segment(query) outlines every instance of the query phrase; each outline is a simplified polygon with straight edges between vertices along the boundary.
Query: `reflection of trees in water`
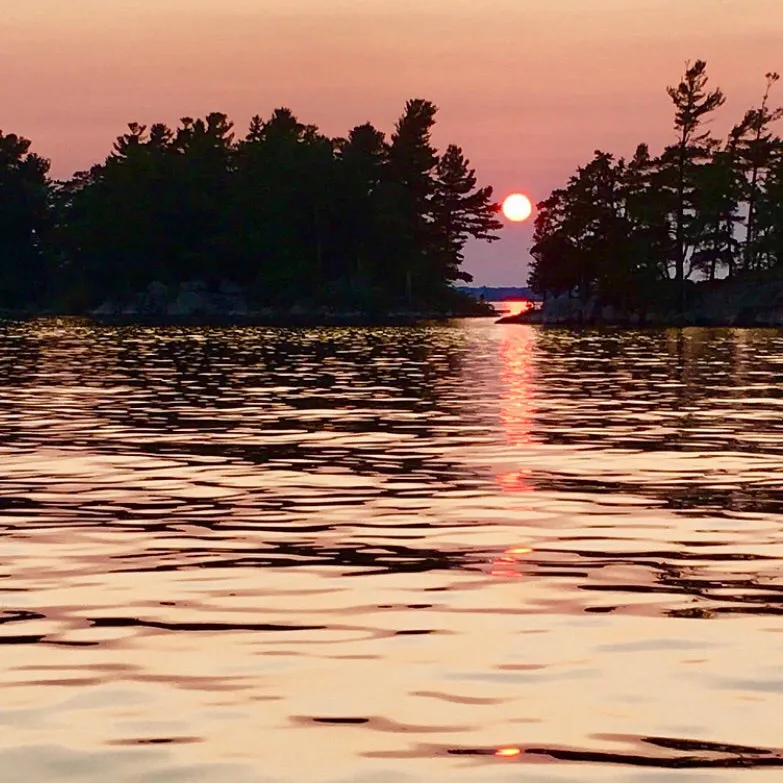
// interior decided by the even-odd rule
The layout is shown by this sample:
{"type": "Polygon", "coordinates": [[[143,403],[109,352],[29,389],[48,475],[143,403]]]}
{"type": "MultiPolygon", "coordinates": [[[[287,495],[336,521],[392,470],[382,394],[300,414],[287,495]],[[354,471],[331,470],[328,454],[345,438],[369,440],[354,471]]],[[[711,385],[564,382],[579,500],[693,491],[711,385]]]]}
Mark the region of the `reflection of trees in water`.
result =
{"type": "MultiPolygon", "coordinates": [[[[475,473],[439,452],[438,446],[451,436],[458,407],[452,395],[465,345],[456,329],[124,329],[86,329],[76,336],[65,334],[45,352],[46,373],[35,393],[45,408],[67,389],[75,421],[58,419],[57,427],[29,431],[28,438],[52,448],[83,448],[92,455],[167,456],[198,469],[187,481],[179,469],[167,480],[165,466],[157,471],[171,489],[151,494],[125,477],[117,503],[89,498],[106,476],[79,476],[86,494],[71,491],[52,501],[23,497],[21,486],[5,499],[34,524],[46,525],[55,505],[59,525],[77,524],[113,527],[150,536],[150,550],[139,557],[118,558],[115,567],[162,570],[199,567],[286,567],[312,563],[390,571],[430,571],[459,567],[460,553],[405,542],[420,527],[423,536],[432,523],[432,516],[418,518],[416,502],[426,509],[434,492],[475,480],[475,473]],[[258,484],[244,480],[242,492],[225,500],[206,491],[197,497],[178,498],[176,482],[221,481],[222,469],[245,476],[259,475],[258,484]],[[203,548],[197,540],[186,552],[155,550],[157,534],[179,535],[182,526],[205,530],[203,548]],[[213,535],[228,539],[267,532],[272,540],[251,551],[214,550],[213,535]],[[323,469],[372,478],[372,484],[342,485],[313,479],[323,469]],[[371,546],[340,529],[360,522],[374,539],[371,546]],[[367,515],[365,504],[379,496],[389,500],[378,520],[367,515]],[[300,476],[289,487],[274,488],[274,470],[300,476]],[[405,515],[390,528],[382,514],[405,515]],[[78,393],[88,386],[103,392],[86,397],[78,393]]],[[[24,408],[33,404],[28,391],[19,398],[24,408]]],[[[43,335],[31,333],[30,341],[42,346],[43,335]]]]}
{"type": "Polygon", "coordinates": [[[651,506],[678,511],[684,514],[709,514],[716,517],[728,513],[754,513],[774,514],[783,512],[783,487],[764,484],[729,485],[722,487],[714,483],[714,478],[707,473],[698,477],[689,476],[689,482],[667,482],[663,480],[659,483],[629,479],[621,481],[597,478],[589,478],[578,475],[534,473],[531,479],[536,487],[561,492],[578,493],[585,496],[595,495],[598,502],[607,495],[643,497],[649,499],[651,506]]]}
{"type": "Polygon", "coordinates": [[[19,407],[19,389],[30,386],[34,383],[41,365],[41,351],[35,340],[29,338],[25,330],[14,324],[0,322],[0,447],[15,444],[25,436],[25,425],[19,407]]]}
{"type": "MultiPolygon", "coordinates": [[[[297,463],[297,469],[306,470],[326,464],[355,472],[415,474],[417,478],[447,483],[466,472],[437,454],[432,445],[446,436],[443,422],[456,413],[453,392],[465,346],[458,330],[439,328],[208,329],[158,328],[86,328],[62,331],[56,338],[30,327],[24,333],[26,357],[39,353],[46,370],[40,382],[54,400],[63,390],[90,387],[106,391],[82,402],[82,413],[102,423],[91,430],[91,447],[104,451],[127,451],[229,459],[258,463],[297,463]],[[350,441],[346,436],[369,433],[389,436],[390,448],[350,441]],[[102,438],[102,426],[114,435],[102,438]],[[418,449],[426,441],[427,454],[418,449]]],[[[47,432],[49,445],[68,445],[72,433],[63,430],[47,432]]],[[[13,364],[15,357],[0,350],[0,357],[13,364]]]]}
{"type": "MultiPolygon", "coordinates": [[[[15,343],[0,347],[0,367],[22,415],[49,411],[61,418],[55,431],[44,423],[26,431],[30,443],[73,448],[77,433],[92,453],[168,455],[196,463],[297,471],[306,478],[288,494],[249,489],[240,501],[258,517],[245,523],[232,517],[233,500],[191,499],[179,509],[155,505],[153,498],[111,506],[73,496],[62,511],[93,524],[156,532],[139,517],[171,517],[172,534],[182,525],[241,536],[243,531],[289,534],[291,540],[271,542],[256,552],[213,552],[208,541],[184,563],[179,553],[151,553],[129,567],[171,568],[251,566],[278,567],[315,563],[395,571],[465,568],[475,551],[436,551],[424,545],[385,540],[372,546],[343,537],[330,549],[317,536],[357,522],[367,493],[344,491],[328,521],[312,510],[324,485],[308,484],[307,474],[325,467],[377,478],[384,497],[421,501],[422,510],[434,508],[433,495],[440,490],[479,484],[489,478],[451,456],[452,443],[470,442],[472,427],[501,427],[498,447],[534,447],[537,442],[648,450],[698,450],[705,460],[703,474],[688,482],[659,483],[630,474],[621,481],[518,467],[499,476],[500,489],[524,493],[532,488],[564,493],[633,495],[680,513],[717,516],[730,512],[779,513],[783,507],[783,491],[766,475],[756,483],[719,485],[709,473],[709,454],[728,449],[778,453],[776,407],[782,338],[773,332],[706,330],[631,332],[576,332],[522,327],[506,331],[490,345],[460,329],[97,329],[59,330],[23,327],[15,343]],[[738,437],[759,432],[763,444],[741,443],[738,437]],[[65,394],[69,405],[67,416],[59,407],[65,394]],[[88,434],[80,427],[88,420],[96,422],[88,434]],[[389,437],[362,441],[367,432],[389,437]],[[103,393],[81,395],[86,386],[103,393]],[[289,528],[294,517],[306,524],[289,528]]],[[[644,577],[659,568],[672,592],[683,594],[693,576],[682,569],[682,591],[671,568],[679,554],[663,553],[655,566],[646,560],[644,577]]],[[[406,505],[405,529],[425,531],[433,522],[406,505]]],[[[385,537],[392,529],[362,518],[363,532],[385,537]]],[[[45,521],[48,509],[38,501],[25,502],[24,511],[45,521]]],[[[545,566],[531,558],[525,573],[547,575],[545,566]]],[[[755,612],[760,604],[749,600],[742,604],[755,612]]],[[[571,566],[582,557],[570,552],[571,566]]]]}
{"type": "Polygon", "coordinates": [[[640,464],[646,475],[634,475],[631,463],[622,478],[585,475],[583,471],[534,470],[535,466],[506,471],[496,477],[503,491],[526,492],[535,489],[600,496],[606,493],[650,498],[654,504],[686,513],[756,512],[777,514],[783,507],[783,489],[774,482],[777,459],[783,452],[783,425],[776,403],[781,394],[779,350],[783,347],[783,336],[770,330],[695,329],[638,331],[600,330],[520,329],[506,332],[500,345],[500,407],[504,438],[512,447],[538,443],[601,450],[612,456],[614,474],[625,470],[620,451],[649,454],[640,464]],[[733,453],[748,477],[742,481],[711,457],[723,458],[733,453]],[[668,464],[653,462],[657,451],[668,464]],[[674,453],[682,455],[678,461],[671,461],[674,453]]]}
{"type": "Polygon", "coordinates": [[[604,607],[603,611],[611,611],[622,607],[628,609],[631,605],[630,595],[660,595],[663,607],[641,604],[669,616],[708,619],[729,614],[783,614],[783,585],[773,581],[777,576],[776,559],[768,556],[727,551],[719,553],[692,552],[663,549],[659,551],[625,552],[621,554],[614,554],[603,551],[580,551],[579,556],[586,563],[585,568],[600,569],[608,565],[633,566],[633,578],[624,583],[615,582],[603,584],[597,578],[581,586],[583,590],[611,595],[614,601],[624,594],[629,598],[613,607],[604,607]],[[688,606],[681,606],[683,598],[688,600],[688,606]]]}
{"type": "Polygon", "coordinates": [[[783,337],[776,332],[720,329],[691,329],[643,332],[599,331],[538,331],[536,366],[541,405],[537,407],[537,434],[547,441],[565,443],[605,443],[618,448],[695,450],[738,449],[747,448],[737,440],[762,428],[771,435],[764,450],[783,451],[783,442],[778,442],[783,424],[773,403],[742,407],[742,399],[770,400],[781,397],[781,369],[777,355],[783,347],[783,337]]]}
{"type": "Polygon", "coordinates": [[[0,320],[0,387],[16,387],[31,383],[39,369],[41,358],[41,350],[36,340],[29,335],[25,329],[16,324],[9,323],[3,324],[0,320]]]}

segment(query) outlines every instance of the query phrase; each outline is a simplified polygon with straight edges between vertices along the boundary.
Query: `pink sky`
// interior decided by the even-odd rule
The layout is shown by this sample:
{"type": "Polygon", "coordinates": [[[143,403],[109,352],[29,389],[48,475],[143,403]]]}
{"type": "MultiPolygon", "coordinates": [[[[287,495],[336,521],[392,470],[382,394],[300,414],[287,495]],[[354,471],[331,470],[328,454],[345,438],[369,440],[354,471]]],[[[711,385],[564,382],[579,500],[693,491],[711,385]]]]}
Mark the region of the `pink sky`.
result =
{"type": "MultiPolygon", "coordinates": [[[[437,144],[459,143],[477,168],[483,184],[494,184],[499,196],[518,188],[541,200],[599,147],[627,156],[639,141],[647,141],[656,149],[671,137],[671,113],[664,86],[677,81],[687,59],[706,58],[713,83],[724,88],[729,101],[713,127],[722,133],[760,98],[767,70],[783,70],[783,0],[341,0],[4,0],[0,26],[0,129],[30,137],[37,152],[53,159],[54,174],[64,177],[103,158],[128,121],[175,123],[180,116],[228,112],[242,133],[252,113],[266,115],[283,104],[330,135],[343,135],[353,125],[369,120],[389,133],[407,97],[427,97],[440,106],[437,144]]],[[[496,245],[471,247],[466,267],[480,284],[523,284],[532,226],[510,226],[496,245]]]]}

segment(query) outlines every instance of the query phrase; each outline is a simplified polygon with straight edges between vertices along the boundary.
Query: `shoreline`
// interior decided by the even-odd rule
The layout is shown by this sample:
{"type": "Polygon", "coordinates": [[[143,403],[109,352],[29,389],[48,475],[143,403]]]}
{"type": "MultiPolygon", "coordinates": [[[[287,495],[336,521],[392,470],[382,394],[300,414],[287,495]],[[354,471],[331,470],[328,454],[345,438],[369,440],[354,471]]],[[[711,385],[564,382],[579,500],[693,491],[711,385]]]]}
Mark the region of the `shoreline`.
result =
{"type": "Polygon", "coordinates": [[[605,330],[622,331],[673,330],[702,328],[713,329],[772,329],[779,330],[783,329],[783,322],[776,323],[759,321],[750,322],[740,321],[717,321],[677,319],[648,319],[641,321],[619,320],[584,320],[552,321],[534,320],[529,318],[521,319],[517,316],[508,316],[495,320],[495,323],[501,325],[524,325],[540,327],[545,329],[582,330],[605,330]]]}
{"type": "Polygon", "coordinates": [[[42,319],[64,319],[102,326],[177,327],[273,327],[277,328],[322,327],[371,327],[418,326],[464,319],[483,319],[496,318],[498,313],[420,312],[396,312],[380,314],[356,313],[299,313],[295,314],[280,312],[272,313],[177,315],[142,314],[134,313],[112,315],[88,313],[84,314],[50,311],[0,310],[0,322],[27,322],[42,319]]]}
{"type": "Polygon", "coordinates": [[[675,297],[663,293],[633,307],[619,307],[609,304],[594,295],[585,300],[566,294],[550,297],[535,309],[501,318],[498,322],[510,324],[514,323],[577,327],[604,326],[633,329],[650,327],[655,328],[709,327],[722,328],[783,328],[783,279],[766,279],[729,280],[692,284],[688,287],[686,300],[682,309],[677,306],[675,297]]]}

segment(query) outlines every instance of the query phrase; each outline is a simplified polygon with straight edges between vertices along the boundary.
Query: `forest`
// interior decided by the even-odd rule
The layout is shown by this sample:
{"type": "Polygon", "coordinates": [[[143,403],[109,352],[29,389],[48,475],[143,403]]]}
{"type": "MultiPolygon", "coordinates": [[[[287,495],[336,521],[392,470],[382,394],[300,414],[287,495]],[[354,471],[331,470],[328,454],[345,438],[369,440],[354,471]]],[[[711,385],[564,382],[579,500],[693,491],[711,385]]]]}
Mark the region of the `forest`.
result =
{"type": "Polygon", "coordinates": [[[269,118],[253,117],[246,135],[237,139],[232,122],[221,112],[200,119],[183,118],[178,126],[130,124],[105,161],[62,182],[50,178],[50,162],[32,151],[31,141],[12,133],[0,133],[0,307],[82,313],[109,299],[120,303],[151,284],[169,286],[196,279],[211,287],[227,280],[247,292],[257,306],[325,306],[381,311],[396,307],[444,309],[469,301],[452,284],[472,280],[462,268],[464,247],[469,239],[495,241],[501,226],[491,187],[482,187],[461,148],[452,144],[439,153],[431,138],[438,108],[428,100],[409,100],[389,139],[370,123],[354,127],[345,138],[329,138],[285,108],[276,109],[269,118]]]}
{"type": "Polygon", "coordinates": [[[711,133],[710,122],[726,100],[721,88],[710,88],[706,62],[699,60],[688,64],[679,84],[666,88],[674,110],[672,143],[656,155],[642,142],[628,160],[600,150],[561,187],[538,206],[532,250],[531,288],[546,297],[566,293],[585,301],[592,297],[625,312],[655,306],[683,310],[698,287],[748,280],[756,282],[783,277],[783,142],[773,128],[783,114],[783,108],[773,106],[772,94],[780,75],[769,72],[757,106],[749,109],[724,139],[711,133]]]}

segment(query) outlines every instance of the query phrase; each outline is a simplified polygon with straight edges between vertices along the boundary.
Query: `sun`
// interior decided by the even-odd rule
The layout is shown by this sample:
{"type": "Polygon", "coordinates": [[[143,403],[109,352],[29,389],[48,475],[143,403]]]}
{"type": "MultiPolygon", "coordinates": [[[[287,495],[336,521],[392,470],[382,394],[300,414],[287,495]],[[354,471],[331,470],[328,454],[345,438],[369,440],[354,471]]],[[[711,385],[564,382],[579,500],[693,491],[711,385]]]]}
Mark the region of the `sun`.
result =
{"type": "Polygon", "coordinates": [[[510,222],[522,222],[528,219],[532,213],[533,209],[532,203],[528,197],[520,193],[515,193],[508,196],[503,202],[502,209],[504,215],[510,222]]]}

